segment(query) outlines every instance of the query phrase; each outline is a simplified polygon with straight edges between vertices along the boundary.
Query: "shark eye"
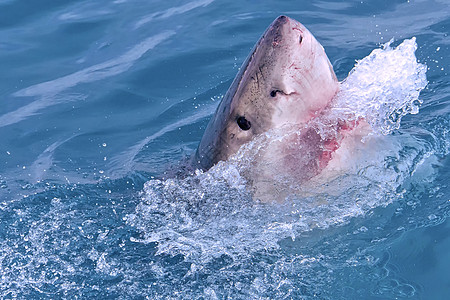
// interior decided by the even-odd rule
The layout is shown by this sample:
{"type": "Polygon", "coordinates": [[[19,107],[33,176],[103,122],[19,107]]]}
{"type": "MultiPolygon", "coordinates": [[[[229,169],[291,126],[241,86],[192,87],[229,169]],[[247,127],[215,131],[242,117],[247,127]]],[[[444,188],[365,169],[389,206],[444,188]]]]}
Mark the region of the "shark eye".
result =
{"type": "Polygon", "coordinates": [[[279,90],[273,90],[270,92],[270,96],[272,97],[276,97],[277,93],[283,93],[283,91],[279,90]]]}
{"type": "Polygon", "coordinates": [[[301,34],[299,37],[299,44],[303,43],[302,42],[302,40],[303,38],[301,34]]]}
{"type": "Polygon", "coordinates": [[[249,130],[251,127],[251,122],[246,119],[246,118],[242,116],[237,118],[237,123],[240,128],[245,131],[249,130]]]}

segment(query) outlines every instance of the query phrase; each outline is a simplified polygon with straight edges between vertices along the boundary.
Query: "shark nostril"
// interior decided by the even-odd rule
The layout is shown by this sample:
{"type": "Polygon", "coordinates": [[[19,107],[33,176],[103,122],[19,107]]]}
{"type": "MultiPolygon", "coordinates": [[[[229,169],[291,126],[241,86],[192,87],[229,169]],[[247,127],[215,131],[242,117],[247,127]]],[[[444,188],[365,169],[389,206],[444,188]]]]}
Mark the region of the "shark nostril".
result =
{"type": "Polygon", "coordinates": [[[302,40],[303,38],[301,34],[299,37],[299,44],[303,43],[302,42],[302,40]]]}
{"type": "Polygon", "coordinates": [[[237,123],[240,128],[245,131],[249,130],[251,127],[251,122],[246,119],[246,118],[242,116],[237,118],[237,123]]]}

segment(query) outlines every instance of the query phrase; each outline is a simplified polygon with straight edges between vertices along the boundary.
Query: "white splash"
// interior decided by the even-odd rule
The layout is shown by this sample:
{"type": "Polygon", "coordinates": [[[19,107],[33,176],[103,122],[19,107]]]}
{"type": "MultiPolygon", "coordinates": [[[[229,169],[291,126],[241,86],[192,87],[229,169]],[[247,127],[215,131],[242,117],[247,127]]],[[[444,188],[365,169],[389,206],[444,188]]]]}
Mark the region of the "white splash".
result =
{"type": "Polygon", "coordinates": [[[415,52],[417,48],[415,37],[402,42],[399,46],[391,48],[392,40],[384,45],[382,49],[375,49],[370,55],[359,61],[342,83],[340,92],[333,108],[338,116],[344,115],[348,119],[364,118],[376,133],[388,134],[399,128],[402,117],[408,114],[418,114],[419,106],[422,102],[419,98],[419,93],[427,86],[426,71],[426,65],[417,62],[415,52]]]}
{"type": "Polygon", "coordinates": [[[389,43],[373,52],[358,63],[344,82],[331,114],[337,117],[352,119],[365,118],[370,124],[375,133],[365,142],[368,149],[351,158],[357,162],[350,164],[347,173],[316,179],[307,187],[310,192],[301,197],[294,197],[282,204],[263,204],[253,200],[246,188],[245,172],[260,148],[274,138],[273,133],[267,134],[253,140],[226,162],[221,162],[206,172],[198,172],[184,179],[152,180],[146,183],[141,200],[134,213],[127,216],[127,223],[142,231],[142,238],[133,241],[145,243],[157,242],[158,254],[181,254],[199,267],[223,255],[239,260],[257,252],[280,248],[279,242],[286,238],[293,239],[316,228],[325,228],[346,223],[351,218],[365,214],[375,207],[387,205],[402,196],[405,191],[401,187],[406,178],[410,177],[424,153],[426,148],[406,135],[400,137],[387,134],[398,128],[401,117],[409,113],[418,113],[419,93],[426,85],[425,66],[417,62],[414,53],[417,47],[413,38],[392,49],[389,43]]]}

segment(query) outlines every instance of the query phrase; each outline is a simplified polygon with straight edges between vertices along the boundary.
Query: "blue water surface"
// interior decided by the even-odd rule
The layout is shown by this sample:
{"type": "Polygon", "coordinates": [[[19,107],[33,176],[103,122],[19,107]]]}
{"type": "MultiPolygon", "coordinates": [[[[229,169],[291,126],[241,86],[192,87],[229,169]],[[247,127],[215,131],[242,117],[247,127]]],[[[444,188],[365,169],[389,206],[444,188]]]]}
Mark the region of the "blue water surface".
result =
{"type": "Polygon", "coordinates": [[[36,1],[0,0],[0,251],[0,299],[42,299],[75,298],[162,299],[444,299],[450,295],[450,221],[449,161],[450,132],[450,3],[446,0],[318,1],[220,1],[216,0],[160,1],[123,0],[75,1],[42,0],[36,1]],[[427,65],[428,86],[421,94],[422,105],[418,114],[405,116],[399,129],[390,134],[392,139],[406,135],[417,143],[406,146],[390,159],[422,166],[428,172],[412,169],[409,175],[419,176],[420,180],[406,180],[393,190],[372,197],[391,197],[387,204],[369,208],[360,214],[321,226],[298,229],[296,220],[285,221],[293,231],[287,238],[256,231],[259,226],[278,227],[277,211],[288,209],[280,204],[254,206],[244,193],[223,187],[213,179],[209,179],[221,192],[199,191],[195,177],[182,182],[165,180],[167,170],[176,168],[181,160],[195,151],[208,121],[252,47],[273,19],[282,13],[305,24],[325,48],[339,79],[343,81],[356,62],[393,38],[396,44],[415,35],[418,46],[417,59],[427,65]],[[229,230],[226,241],[209,243],[229,230]],[[238,201],[227,199],[232,194],[238,201]]]}

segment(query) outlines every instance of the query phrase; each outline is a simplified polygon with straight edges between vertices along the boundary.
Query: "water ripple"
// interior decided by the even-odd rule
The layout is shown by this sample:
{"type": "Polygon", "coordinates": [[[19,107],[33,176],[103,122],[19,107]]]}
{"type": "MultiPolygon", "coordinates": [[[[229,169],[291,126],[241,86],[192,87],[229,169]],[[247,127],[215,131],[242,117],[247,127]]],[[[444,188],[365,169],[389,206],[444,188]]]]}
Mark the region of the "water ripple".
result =
{"type": "Polygon", "coordinates": [[[97,81],[120,74],[126,71],[139,59],[147,52],[168,39],[176,33],[173,31],[165,31],[165,32],[155,35],[146,39],[122,55],[118,57],[57,79],[34,85],[16,92],[13,95],[17,97],[39,97],[39,99],[16,110],[0,116],[0,127],[2,127],[19,122],[35,114],[39,111],[50,106],[63,102],[76,101],[85,98],[79,95],[74,97],[68,96],[59,96],[57,95],[79,84],[97,81]]]}

